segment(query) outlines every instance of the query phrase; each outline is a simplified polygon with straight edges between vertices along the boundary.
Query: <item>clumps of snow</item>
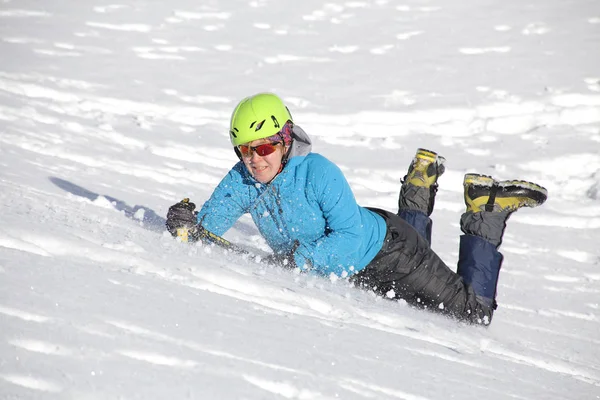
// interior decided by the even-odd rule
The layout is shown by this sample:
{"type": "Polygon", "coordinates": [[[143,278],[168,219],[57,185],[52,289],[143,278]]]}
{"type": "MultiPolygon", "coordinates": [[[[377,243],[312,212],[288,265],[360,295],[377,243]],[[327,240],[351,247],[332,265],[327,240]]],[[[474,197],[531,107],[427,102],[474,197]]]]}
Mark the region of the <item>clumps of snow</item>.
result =
{"type": "Polygon", "coordinates": [[[525,35],[542,35],[548,33],[550,30],[545,23],[541,22],[535,22],[529,24],[522,30],[522,34],[525,35]]]}
{"type": "Polygon", "coordinates": [[[556,250],[556,254],[562,257],[575,261],[583,263],[587,263],[592,262],[594,257],[591,253],[583,251],[577,250],[556,250]]]}
{"type": "Polygon", "coordinates": [[[474,48],[467,47],[461,48],[458,51],[463,54],[470,55],[477,55],[489,53],[506,53],[511,51],[511,48],[508,46],[499,46],[497,47],[474,48]]]}
{"type": "Polygon", "coordinates": [[[19,348],[33,352],[42,354],[62,356],[71,356],[74,352],[73,350],[60,344],[37,340],[18,338],[20,339],[14,339],[7,341],[12,345],[19,348]]]}
{"type": "MultiPolygon", "coordinates": [[[[242,376],[246,381],[260,388],[265,391],[278,395],[283,398],[292,399],[301,399],[324,398],[324,397],[321,393],[312,391],[294,386],[291,382],[266,379],[262,377],[246,374],[242,376]]],[[[332,365],[336,365],[332,361],[332,365]]]]}
{"type": "Polygon", "coordinates": [[[592,77],[588,78],[584,78],[584,82],[588,85],[588,90],[596,92],[600,92],[600,77],[592,77]]]}
{"type": "Polygon", "coordinates": [[[489,338],[484,338],[480,340],[480,351],[483,352],[484,352],[490,347],[491,341],[489,338]]]}
{"type": "Polygon", "coordinates": [[[135,213],[133,216],[135,220],[143,221],[145,213],[146,210],[143,208],[139,208],[135,213]]]}
{"type": "Polygon", "coordinates": [[[589,188],[586,193],[587,197],[588,197],[593,200],[600,200],[600,167],[593,176],[593,178],[595,181],[589,188]]]}
{"type": "Polygon", "coordinates": [[[45,323],[51,321],[51,318],[37,314],[35,314],[18,309],[7,307],[0,305],[0,314],[7,316],[14,317],[20,319],[24,321],[29,321],[39,323],[45,323]]]}
{"type": "Polygon", "coordinates": [[[108,209],[114,209],[114,203],[108,200],[106,197],[102,196],[98,196],[95,200],[92,201],[93,204],[100,207],[108,209]]]}
{"type": "Polygon", "coordinates": [[[153,352],[147,352],[128,350],[118,350],[117,353],[123,356],[136,360],[156,365],[183,368],[192,368],[199,364],[192,360],[187,360],[161,354],[153,352]]]}
{"type": "Polygon", "coordinates": [[[62,391],[62,387],[55,383],[48,380],[34,377],[14,374],[10,374],[6,375],[0,375],[0,377],[6,381],[19,386],[43,392],[47,392],[56,393],[62,391]]]}

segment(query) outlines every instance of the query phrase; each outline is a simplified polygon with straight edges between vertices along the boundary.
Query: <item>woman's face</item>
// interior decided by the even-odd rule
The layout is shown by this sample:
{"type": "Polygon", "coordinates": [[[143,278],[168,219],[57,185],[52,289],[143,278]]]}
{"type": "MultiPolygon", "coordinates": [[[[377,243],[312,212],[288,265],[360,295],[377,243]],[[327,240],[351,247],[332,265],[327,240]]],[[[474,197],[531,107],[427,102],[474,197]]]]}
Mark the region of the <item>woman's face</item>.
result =
{"type": "MultiPolygon", "coordinates": [[[[275,146],[275,151],[269,155],[260,156],[257,151],[250,149],[249,154],[244,154],[242,151],[242,159],[246,167],[252,176],[259,182],[265,184],[270,182],[278,173],[281,167],[283,157],[287,149],[281,142],[275,146]]],[[[245,144],[244,146],[256,147],[265,144],[275,144],[265,139],[258,139],[245,144]]]]}

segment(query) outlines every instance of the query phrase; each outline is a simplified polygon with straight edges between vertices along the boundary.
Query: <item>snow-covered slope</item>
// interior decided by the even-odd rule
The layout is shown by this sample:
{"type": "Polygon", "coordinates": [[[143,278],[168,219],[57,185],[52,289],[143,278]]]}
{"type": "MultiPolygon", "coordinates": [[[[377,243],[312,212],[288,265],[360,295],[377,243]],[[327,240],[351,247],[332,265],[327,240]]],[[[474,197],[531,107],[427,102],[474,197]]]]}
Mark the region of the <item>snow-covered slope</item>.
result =
{"type": "MultiPolygon", "coordinates": [[[[600,3],[594,0],[554,1],[313,1],[189,1],[53,2],[4,0],[0,4],[0,399],[449,399],[596,399],[600,397],[600,55],[600,3]],[[236,160],[226,136],[229,113],[240,98],[261,91],[275,91],[287,101],[297,122],[313,137],[315,150],[341,165],[361,204],[395,210],[400,181],[417,147],[434,149],[448,159],[436,204],[433,248],[450,264],[456,263],[464,172],[477,172],[538,182],[549,189],[549,201],[539,209],[520,211],[511,218],[502,249],[505,256],[494,323],[487,329],[468,326],[354,289],[345,283],[282,271],[208,247],[181,245],[162,233],[166,208],[186,196],[201,204],[236,160]]],[[[244,218],[225,237],[261,252],[267,250],[250,219],[244,218]]]]}

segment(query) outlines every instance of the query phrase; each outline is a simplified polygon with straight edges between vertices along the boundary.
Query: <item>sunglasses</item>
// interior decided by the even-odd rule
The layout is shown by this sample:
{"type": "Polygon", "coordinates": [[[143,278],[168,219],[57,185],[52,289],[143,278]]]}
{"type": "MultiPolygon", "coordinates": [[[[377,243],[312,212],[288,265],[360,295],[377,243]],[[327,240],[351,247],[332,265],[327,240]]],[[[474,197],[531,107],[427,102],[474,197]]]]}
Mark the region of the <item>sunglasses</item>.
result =
{"type": "Polygon", "coordinates": [[[284,144],[281,142],[275,142],[273,143],[267,143],[256,146],[242,145],[238,145],[237,148],[242,157],[246,157],[247,158],[252,156],[252,152],[256,152],[259,156],[263,157],[271,154],[276,151],[276,145],[284,144]]]}

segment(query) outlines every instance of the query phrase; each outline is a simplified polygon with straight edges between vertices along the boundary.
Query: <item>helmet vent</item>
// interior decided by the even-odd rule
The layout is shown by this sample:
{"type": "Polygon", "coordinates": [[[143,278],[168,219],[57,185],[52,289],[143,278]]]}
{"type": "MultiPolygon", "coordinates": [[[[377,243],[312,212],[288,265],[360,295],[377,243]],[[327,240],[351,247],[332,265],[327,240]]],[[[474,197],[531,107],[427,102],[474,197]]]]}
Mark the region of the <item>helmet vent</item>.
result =
{"type": "MultiPolygon", "coordinates": [[[[255,130],[255,131],[259,131],[262,127],[265,121],[264,119],[263,121],[259,122],[256,127],[255,130]]],[[[252,128],[256,122],[255,120],[250,126],[250,128],[252,128]]]]}
{"type": "Polygon", "coordinates": [[[280,128],[280,125],[277,119],[274,115],[271,115],[271,118],[274,124],[275,129],[276,128],[280,128]]]}

